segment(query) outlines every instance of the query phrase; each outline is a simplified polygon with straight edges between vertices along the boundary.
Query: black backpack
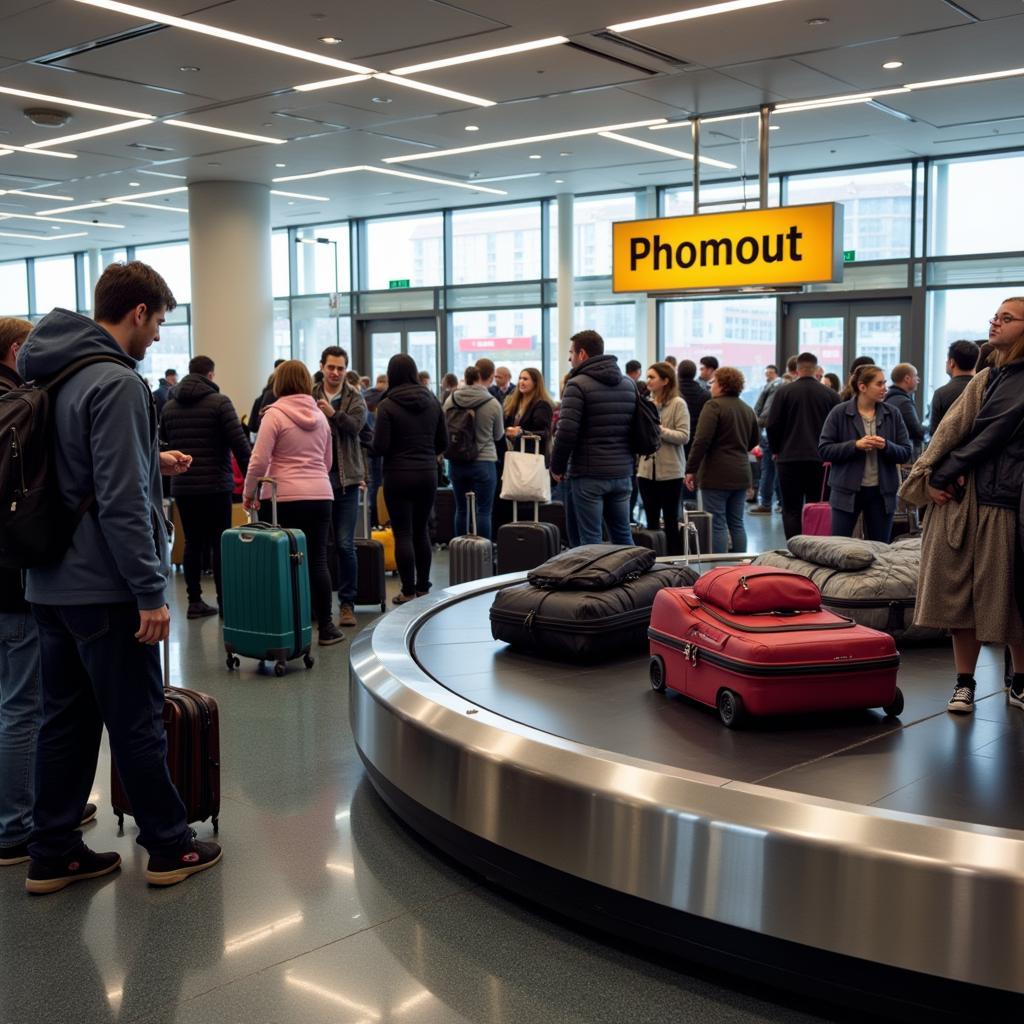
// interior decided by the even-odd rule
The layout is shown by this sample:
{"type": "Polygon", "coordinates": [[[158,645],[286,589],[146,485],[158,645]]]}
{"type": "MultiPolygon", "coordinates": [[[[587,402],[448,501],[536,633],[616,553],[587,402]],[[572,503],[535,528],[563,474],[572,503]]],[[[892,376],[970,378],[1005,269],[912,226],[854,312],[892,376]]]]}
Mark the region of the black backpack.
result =
{"type": "Polygon", "coordinates": [[[445,458],[454,462],[471,462],[477,459],[479,452],[476,436],[476,408],[466,408],[459,406],[453,397],[451,406],[444,411],[448,435],[448,445],[445,451],[445,458]]]}
{"type": "Polygon", "coordinates": [[[661,446],[660,415],[657,407],[653,401],[643,398],[638,393],[637,400],[630,426],[630,448],[634,455],[649,456],[654,454],[661,446]]]}
{"type": "Polygon", "coordinates": [[[0,393],[0,568],[23,569],[53,564],[64,555],[81,520],[96,499],[90,494],[77,509],[69,509],[61,499],[54,469],[54,400],[60,387],[82,368],[100,362],[124,363],[115,357],[97,354],[79,359],[45,382],[30,382],[0,393]]]}

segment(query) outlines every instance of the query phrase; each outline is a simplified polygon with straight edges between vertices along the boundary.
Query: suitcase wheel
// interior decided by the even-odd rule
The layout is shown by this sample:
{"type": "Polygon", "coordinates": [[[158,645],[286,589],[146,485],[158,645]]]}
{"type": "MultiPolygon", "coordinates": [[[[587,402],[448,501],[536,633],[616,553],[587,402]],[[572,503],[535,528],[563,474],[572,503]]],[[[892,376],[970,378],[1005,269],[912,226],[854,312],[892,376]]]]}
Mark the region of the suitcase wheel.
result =
{"type": "Polygon", "coordinates": [[[727,728],[737,728],[742,722],[745,717],[745,711],[741,697],[736,693],[728,689],[722,689],[718,694],[716,704],[720,719],[727,728]]]}
{"type": "Polygon", "coordinates": [[[887,717],[897,717],[903,712],[905,704],[903,694],[899,687],[896,687],[895,696],[892,702],[888,705],[884,706],[883,711],[887,717]]]}
{"type": "Polygon", "coordinates": [[[274,670],[275,677],[282,677],[286,674],[287,668],[285,661],[279,661],[275,663],[274,670]]]}
{"type": "Polygon", "coordinates": [[[666,688],[665,673],[665,667],[663,659],[659,656],[655,655],[650,658],[649,666],[650,682],[651,687],[655,692],[664,693],[666,688]]]}
{"type": "Polygon", "coordinates": [[[240,659],[236,656],[229,654],[226,658],[226,665],[229,671],[237,669],[240,667],[240,659]]]}
{"type": "Polygon", "coordinates": [[[303,657],[303,664],[307,670],[312,669],[315,663],[315,659],[307,652],[303,657]]]}

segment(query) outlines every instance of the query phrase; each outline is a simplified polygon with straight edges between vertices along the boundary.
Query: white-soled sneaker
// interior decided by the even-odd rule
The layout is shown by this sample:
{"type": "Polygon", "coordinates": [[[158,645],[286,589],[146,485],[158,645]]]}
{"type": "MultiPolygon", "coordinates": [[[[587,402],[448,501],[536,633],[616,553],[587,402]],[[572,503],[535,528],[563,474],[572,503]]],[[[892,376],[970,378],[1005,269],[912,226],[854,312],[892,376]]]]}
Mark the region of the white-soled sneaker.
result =
{"type": "Polygon", "coordinates": [[[1017,691],[1011,686],[1008,691],[1008,695],[1007,700],[1009,705],[1019,708],[1024,710],[1024,689],[1017,691]]]}
{"type": "Polygon", "coordinates": [[[974,688],[969,686],[957,686],[954,690],[953,694],[947,704],[947,710],[951,712],[962,714],[968,714],[973,712],[974,708],[974,688]]]}

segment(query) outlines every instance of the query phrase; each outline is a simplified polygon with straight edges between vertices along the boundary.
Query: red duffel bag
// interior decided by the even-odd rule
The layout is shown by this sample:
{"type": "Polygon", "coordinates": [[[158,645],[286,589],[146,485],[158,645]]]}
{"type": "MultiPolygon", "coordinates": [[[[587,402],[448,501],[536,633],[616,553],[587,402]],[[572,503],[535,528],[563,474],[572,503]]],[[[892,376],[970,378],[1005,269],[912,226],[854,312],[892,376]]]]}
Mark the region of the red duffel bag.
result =
{"type": "Polygon", "coordinates": [[[821,606],[821,593],[813,581],[792,571],[766,566],[746,566],[718,567],[701,576],[694,586],[694,594],[699,600],[723,611],[735,614],[756,614],[772,612],[817,611],[821,606]]]}

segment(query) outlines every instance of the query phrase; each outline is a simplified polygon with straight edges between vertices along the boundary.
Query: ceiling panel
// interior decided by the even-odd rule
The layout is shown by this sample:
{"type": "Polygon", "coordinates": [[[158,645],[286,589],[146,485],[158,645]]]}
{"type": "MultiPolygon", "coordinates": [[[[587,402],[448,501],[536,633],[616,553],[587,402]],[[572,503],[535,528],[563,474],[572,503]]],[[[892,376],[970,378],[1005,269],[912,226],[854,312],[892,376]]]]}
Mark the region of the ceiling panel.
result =
{"type": "Polygon", "coordinates": [[[221,27],[362,64],[363,58],[373,54],[406,49],[438,41],[467,37],[469,45],[460,44],[454,52],[480,48],[472,37],[505,26],[508,17],[491,18],[463,9],[466,5],[435,2],[431,0],[379,0],[366,4],[333,4],[310,0],[285,5],[264,0],[235,0],[196,15],[196,19],[221,27]],[[343,39],[343,43],[334,47],[319,42],[320,36],[335,36],[343,39]]]}
{"type": "Polygon", "coordinates": [[[12,14],[7,3],[0,6],[0,51],[6,57],[21,60],[30,60],[123,31],[126,27],[126,19],[122,16],[66,0],[52,0],[12,14]]]}
{"type": "Polygon", "coordinates": [[[984,19],[998,18],[1020,14],[1020,0],[957,0],[960,6],[975,16],[984,19]]]}
{"type": "Polygon", "coordinates": [[[626,17],[637,18],[705,5],[709,0],[640,0],[627,10],[620,0],[561,0],[554,5],[548,0],[517,0],[513,5],[504,0],[459,0],[459,8],[510,23],[524,32],[522,39],[543,37],[555,34],[574,35],[602,29],[610,24],[620,22],[626,17]]]}
{"type": "Polygon", "coordinates": [[[933,80],[1021,67],[1024,62],[1024,4],[1018,4],[1017,17],[1013,19],[964,25],[956,28],[890,41],[803,55],[799,58],[802,63],[848,82],[859,90],[895,86],[908,82],[933,80]],[[891,60],[902,60],[905,66],[895,71],[885,71],[880,65],[891,60]]]}
{"type": "Polygon", "coordinates": [[[882,102],[908,114],[938,126],[990,121],[1020,115],[1024,109],[1024,78],[979,83],[957,88],[949,87],[924,90],[885,98],[882,102]]]}
{"type": "Polygon", "coordinates": [[[849,83],[841,82],[833,69],[818,70],[796,60],[782,58],[766,61],[757,61],[720,68],[719,73],[759,89],[762,95],[781,101],[790,101],[819,97],[849,90],[849,83]]]}
{"type": "Polygon", "coordinates": [[[646,79],[651,76],[619,62],[566,46],[555,46],[482,62],[446,68],[414,76],[421,81],[498,101],[504,101],[545,94],[551,94],[646,79]]]}
{"type": "Polygon", "coordinates": [[[644,82],[637,82],[621,88],[625,91],[668,105],[675,109],[675,116],[698,112],[708,113],[741,109],[752,109],[765,102],[771,102],[779,98],[759,87],[750,85],[733,78],[730,74],[707,70],[695,70],[671,76],[660,77],[644,82]]]}
{"type": "Polygon", "coordinates": [[[858,45],[874,40],[963,24],[967,20],[951,7],[936,0],[859,0],[855,4],[844,0],[791,0],[787,3],[629,32],[629,37],[685,60],[710,67],[834,48],[841,45],[858,45]],[[828,24],[811,27],[806,21],[827,16],[828,24]]]}

